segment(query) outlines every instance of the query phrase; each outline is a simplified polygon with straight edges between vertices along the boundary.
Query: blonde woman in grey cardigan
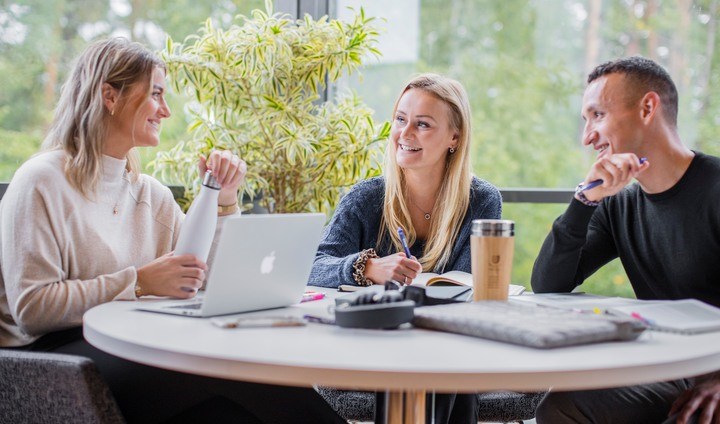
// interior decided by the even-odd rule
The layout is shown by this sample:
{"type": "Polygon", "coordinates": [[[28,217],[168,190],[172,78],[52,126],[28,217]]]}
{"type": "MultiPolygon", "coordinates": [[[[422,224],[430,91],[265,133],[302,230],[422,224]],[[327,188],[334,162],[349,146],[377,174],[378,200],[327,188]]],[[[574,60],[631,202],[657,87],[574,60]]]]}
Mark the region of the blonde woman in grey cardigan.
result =
{"type": "MultiPolygon", "coordinates": [[[[471,117],[467,94],[459,82],[439,75],[423,74],[414,78],[404,87],[394,107],[391,136],[388,142],[383,176],[358,183],[341,200],[320,244],[309,281],[313,285],[336,287],[341,284],[369,285],[382,284],[391,279],[409,285],[419,273],[432,271],[439,273],[455,270],[470,272],[470,236],[472,219],[501,217],[501,197],[499,191],[487,182],[472,176],[470,162],[471,117]],[[411,256],[406,255],[397,228],[404,228],[411,256]]],[[[436,396],[435,423],[477,423],[476,398],[474,394],[436,396]]],[[[382,416],[381,408],[376,408],[376,416],[382,416]]]]}
{"type": "MultiPolygon", "coordinates": [[[[193,297],[204,280],[208,265],[191,255],[172,255],[183,216],[169,189],[151,177],[140,173],[134,148],[158,145],[160,122],[171,115],[165,100],[165,65],[152,53],[139,44],[118,38],[92,43],[80,57],[62,91],[54,120],[41,152],[19,167],[0,205],[0,347],[76,354],[92,358],[105,378],[128,422],[160,422],[181,418],[189,411],[210,422],[343,422],[311,388],[289,388],[214,379],[157,369],[126,361],[97,350],[82,339],[82,314],[95,305],[117,300],[131,301],[147,294],[183,298],[193,297]]],[[[218,203],[220,215],[238,214],[237,193],[246,171],[245,163],[229,151],[215,152],[199,160],[199,171],[211,170],[221,186],[218,203]]]]}
{"type": "Polygon", "coordinates": [[[371,285],[393,280],[409,285],[420,272],[444,272],[455,270],[470,272],[470,234],[472,219],[501,217],[502,200],[499,192],[492,184],[472,176],[470,161],[471,116],[466,92],[459,82],[439,75],[423,74],[412,79],[403,89],[394,107],[391,137],[387,144],[383,176],[358,183],[343,197],[325,233],[317,254],[310,279],[310,284],[334,288],[342,284],[371,285]],[[404,228],[411,255],[408,259],[398,235],[398,228],[404,228]]]}

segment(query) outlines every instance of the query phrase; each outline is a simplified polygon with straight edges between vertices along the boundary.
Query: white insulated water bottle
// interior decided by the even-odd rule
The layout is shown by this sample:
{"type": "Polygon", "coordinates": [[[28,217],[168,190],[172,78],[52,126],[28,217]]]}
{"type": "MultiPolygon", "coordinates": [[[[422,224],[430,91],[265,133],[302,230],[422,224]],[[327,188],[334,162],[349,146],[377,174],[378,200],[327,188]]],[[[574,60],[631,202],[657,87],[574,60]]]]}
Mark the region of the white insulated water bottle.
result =
{"type": "Polygon", "coordinates": [[[206,263],[214,236],[217,223],[218,197],[221,186],[214,177],[209,169],[205,174],[203,182],[199,193],[191,205],[182,224],[177,243],[175,247],[174,255],[192,254],[202,261],[206,263]]]}

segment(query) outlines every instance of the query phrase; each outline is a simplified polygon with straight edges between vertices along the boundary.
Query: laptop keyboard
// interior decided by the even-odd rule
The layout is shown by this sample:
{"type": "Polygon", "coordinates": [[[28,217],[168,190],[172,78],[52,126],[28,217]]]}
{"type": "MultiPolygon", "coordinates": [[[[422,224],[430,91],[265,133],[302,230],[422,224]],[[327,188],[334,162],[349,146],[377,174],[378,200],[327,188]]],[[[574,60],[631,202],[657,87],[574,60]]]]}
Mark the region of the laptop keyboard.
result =
{"type": "Polygon", "coordinates": [[[174,309],[193,310],[197,310],[201,309],[202,305],[201,301],[200,303],[194,303],[178,305],[171,306],[168,308],[174,309]]]}
{"type": "Polygon", "coordinates": [[[462,303],[415,308],[414,326],[456,333],[538,348],[548,348],[617,340],[635,340],[645,328],[640,322],[634,319],[628,319],[576,312],[569,310],[498,301],[485,301],[474,303],[462,303]]]}

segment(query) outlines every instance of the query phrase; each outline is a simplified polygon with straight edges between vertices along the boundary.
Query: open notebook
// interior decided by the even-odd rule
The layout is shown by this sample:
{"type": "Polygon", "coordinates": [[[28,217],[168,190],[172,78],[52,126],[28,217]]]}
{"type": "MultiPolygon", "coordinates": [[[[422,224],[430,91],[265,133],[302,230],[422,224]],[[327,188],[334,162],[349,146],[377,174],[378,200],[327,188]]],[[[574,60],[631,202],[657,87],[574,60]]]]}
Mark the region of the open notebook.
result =
{"type": "MultiPolygon", "coordinates": [[[[424,286],[441,286],[456,285],[473,287],[472,274],[461,271],[450,271],[443,274],[429,273],[421,273],[414,279],[411,285],[424,286]]],[[[525,291],[525,287],[520,285],[510,284],[509,287],[509,296],[520,295],[525,291]]]]}
{"type": "Polygon", "coordinates": [[[608,297],[583,293],[546,293],[518,297],[514,297],[513,301],[555,308],[627,317],[639,320],[652,330],[685,334],[692,334],[715,331],[720,331],[720,309],[695,299],[673,300],[642,300],[618,297],[608,297]]]}

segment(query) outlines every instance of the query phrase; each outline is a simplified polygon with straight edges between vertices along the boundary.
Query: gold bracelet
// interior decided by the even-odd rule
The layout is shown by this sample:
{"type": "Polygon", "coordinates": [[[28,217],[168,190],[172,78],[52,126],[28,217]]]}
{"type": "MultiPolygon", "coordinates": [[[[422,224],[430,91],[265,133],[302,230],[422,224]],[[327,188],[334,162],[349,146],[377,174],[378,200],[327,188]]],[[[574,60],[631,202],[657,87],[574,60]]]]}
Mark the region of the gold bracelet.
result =
{"type": "Polygon", "coordinates": [[[139,282],[136,281],[134,291],[136,298],[139,298],[144,295],[143,291],[140,285],[139,286],[139,282]]]}
{"type": "Polygon", "coordinates": [[[230,205],[218,205],[218,215],[221,216],[233,214],[239,210],[239,206],[237,202],[234,203],[230,205]]]}
{"type": "Polygon", "coordinates": [[[370,286],[374,284],[372,280],[368,279],[364,276],[365,267],[368,259],[375,258],[379,257],[373,248],[361,251],[358,257],[353,264],[354,271],[353,274],[353,278],[359,286],[370,286]]]}

